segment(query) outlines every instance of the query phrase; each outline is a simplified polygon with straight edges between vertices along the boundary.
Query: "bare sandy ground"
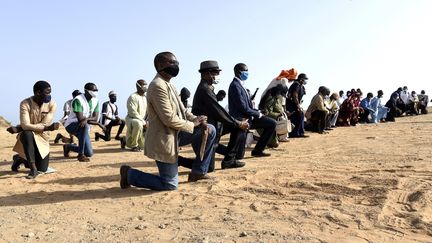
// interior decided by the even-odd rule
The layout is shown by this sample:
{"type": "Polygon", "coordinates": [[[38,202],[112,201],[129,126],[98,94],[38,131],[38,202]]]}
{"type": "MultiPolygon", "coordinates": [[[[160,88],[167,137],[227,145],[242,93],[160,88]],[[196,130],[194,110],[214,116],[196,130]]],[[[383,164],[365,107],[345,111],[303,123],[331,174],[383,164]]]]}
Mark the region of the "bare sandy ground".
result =
{"type": "MultiPolygon", "coordinates": [[[[80,163],[75,159],[62,157],[62,145],[52,145],[51,161],[50,166],[58,170],[56,173],[40,176],[35,180],[24,179],[27,170],[21,169],[22,173],[9,172],[15,136],[8,134],[3,127],[0,131],[0,216],[0,242],[342,242],[432,242],[432,114],[398,119],[396,123],[339,128],[326,135],[313,134],[307,139],[292,139],[272,152],[272,157],[263,159],[247,158],[245,168],[221,171],[219,162],[213,180],[187,184],[187,169],[181,169],[179,191],[157,192],[134,188],[123,190],[119,189],[119,168],[123,163],[150,172],[157,172],[154,162],[142,154],[121,150],[118,141],[93,143],[95,154],[90,163],[80,163]]],[[[190,155],[191,149],[186,147],[181,152],[185,155],[190,155]]]]}

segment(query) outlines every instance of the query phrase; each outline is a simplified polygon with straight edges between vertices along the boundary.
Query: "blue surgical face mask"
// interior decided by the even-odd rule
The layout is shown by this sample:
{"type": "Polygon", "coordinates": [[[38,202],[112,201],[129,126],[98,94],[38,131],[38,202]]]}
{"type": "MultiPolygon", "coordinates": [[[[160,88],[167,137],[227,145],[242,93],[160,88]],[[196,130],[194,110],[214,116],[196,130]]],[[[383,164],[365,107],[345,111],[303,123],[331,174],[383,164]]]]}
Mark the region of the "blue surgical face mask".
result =
{"type": "Polygon", "coordinates": [[[44,102],[42,103],[49,103],[51,100],[51,95],[48,95],[44,97],[42,101],[44,102]]]}
{"type": "Polygon", "coordinates": [[[303,85],[306,85],[307,84],[307,80],[303,80],[303,85]]]}
{"type": "Polygon", "coordinates": [[[240,80],[245,81],[248,79],[248,75],[249,75],[248,71],[241,71],[240,74],[240,80]]]}

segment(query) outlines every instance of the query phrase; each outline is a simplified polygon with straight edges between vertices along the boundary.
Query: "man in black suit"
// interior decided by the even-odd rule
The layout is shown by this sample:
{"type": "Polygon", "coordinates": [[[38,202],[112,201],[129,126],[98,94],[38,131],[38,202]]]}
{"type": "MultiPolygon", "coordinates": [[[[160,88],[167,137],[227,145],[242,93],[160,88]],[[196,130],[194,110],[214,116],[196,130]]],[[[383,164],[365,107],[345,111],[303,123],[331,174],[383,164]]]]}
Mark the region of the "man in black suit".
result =
{"type": "Polygon", "coordinates": [[[247,64],[239,63],[234,66],[234,72],[235,76],[229,87],[228,93],[229,111],[230,115],[239,120],[248,120],[251,129],[257,129],[262,128],[263,132],[255,147],[251,153],[252,156],[257,157],[270,156],[270,154],[263,151],[274,133],[276,126],[276,122],[274,119],[267,117],[259,111],[253,108],[252,102],[250,97],[244,86],[244,82],[248,79],[248,69],[247,64]]]}
{"type": "Polygon", "coordinates": [[[237,160],[243,158],[244,149],[239,148],[244,145],[246,137],[246,131],[249,125],[247,121],[236,120],[219,104],[215,93],[214,92],[214,84],[217,84],[219,79],[218,77],[221,70],[216,61],[203,61],[200,65],[201,80],[194,95],[192,109],[192,113],[196,115],[203,115],[207,116],[207,122],[215,126],[219,135],[216,140],[217,152],[225,156],[221,163],[222,169],[243,167],[245,163],[237,160]],[[230,139],[227,147],[219,143],[218,145],[220,136],[230,133],[230,139]]]}

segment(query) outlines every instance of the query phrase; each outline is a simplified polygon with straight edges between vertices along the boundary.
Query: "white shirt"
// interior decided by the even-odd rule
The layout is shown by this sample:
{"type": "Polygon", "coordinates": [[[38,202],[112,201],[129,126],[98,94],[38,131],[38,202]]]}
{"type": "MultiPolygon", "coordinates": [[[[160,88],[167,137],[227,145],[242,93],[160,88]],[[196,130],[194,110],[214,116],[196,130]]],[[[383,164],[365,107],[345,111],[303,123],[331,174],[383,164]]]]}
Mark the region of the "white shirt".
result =
{"type": "Polygon", "coordinates": [[[400,92],[400,97],[405,104],[408,104],[410,99],[410,95],[408,91],[406,90],[404,90],[400,92]]]}

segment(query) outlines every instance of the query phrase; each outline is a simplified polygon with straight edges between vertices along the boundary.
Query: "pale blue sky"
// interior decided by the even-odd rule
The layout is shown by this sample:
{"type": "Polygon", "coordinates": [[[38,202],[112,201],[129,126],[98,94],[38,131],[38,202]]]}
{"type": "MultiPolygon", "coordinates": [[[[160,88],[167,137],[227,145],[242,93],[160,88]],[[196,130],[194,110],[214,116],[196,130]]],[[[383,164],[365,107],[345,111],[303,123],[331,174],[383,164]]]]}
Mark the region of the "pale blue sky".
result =
{"type": "Polygon", "coordinates": [[[53,90],[52,94],[58,105],[57,118],[61,117],[63,103],[70,98],[74,89],[82,90],[86,81],[98,84],[100,101],[106,101],[109,90],[117,90],[121,116],[125,116],[125,100],[135,89],[135,80],[142,78],[150,82],[154,76],[153,57],[160,51],[173,51],[180,62],[180,75],[172,81],[179,90],[186,85],[193,94],[200,79],[198,71],[200,62],[209,59],[217,60],[222,69],[221,80],[216,89],[227,89],[233,77],[232,67],[240,61],[249,65],[250,75],[246,85],[253,91],[257,86],[262,91],[281,70],[293,67],[309,76],[310,80],[306,87],[305,107],[320,86],[325,85],[334,91],[360,87],[365,92],[375,92],[382,88],[387,95],[400,86],[407,85],[410,90],[432,92],[429,73],[432,55],[432,16],[432,1],[423,0],[360,0],[296,1],[282,0],[192,1],[46,1],[0,1],[0,78],[5,90],[0,98],[1,106],[0,114],[15,124],[19,121],[19,102],[32,94],[32,87],[35,81],[42,79],[50,82],[53,90]]]}

